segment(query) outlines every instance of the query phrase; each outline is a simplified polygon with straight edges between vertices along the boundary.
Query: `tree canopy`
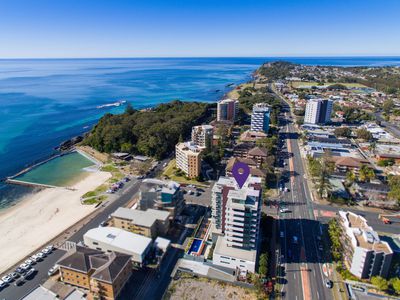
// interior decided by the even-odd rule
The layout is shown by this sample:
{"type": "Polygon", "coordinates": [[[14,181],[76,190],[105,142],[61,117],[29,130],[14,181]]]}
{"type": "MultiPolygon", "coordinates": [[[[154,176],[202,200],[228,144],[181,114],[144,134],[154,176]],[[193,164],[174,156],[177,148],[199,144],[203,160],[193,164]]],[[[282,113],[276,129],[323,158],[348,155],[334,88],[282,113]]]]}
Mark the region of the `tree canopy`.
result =
{"type": "Polygon", "coordinates": [[[172,101],[172,102],[158,105],[156,108],[148,111],[138,111],[129,106],[124,114],[113,115],[108,113],[101,118],[98,123],[84,140],[83,143],[88,145],[102,152],[128,152],[141,154],[158,158],[158,159],[163,157],[173,150],[181,135],[188,136],[191,131],[191,127],[200,123],[206,119],[208,115],[208,104],[192,102],[172,101]]]}

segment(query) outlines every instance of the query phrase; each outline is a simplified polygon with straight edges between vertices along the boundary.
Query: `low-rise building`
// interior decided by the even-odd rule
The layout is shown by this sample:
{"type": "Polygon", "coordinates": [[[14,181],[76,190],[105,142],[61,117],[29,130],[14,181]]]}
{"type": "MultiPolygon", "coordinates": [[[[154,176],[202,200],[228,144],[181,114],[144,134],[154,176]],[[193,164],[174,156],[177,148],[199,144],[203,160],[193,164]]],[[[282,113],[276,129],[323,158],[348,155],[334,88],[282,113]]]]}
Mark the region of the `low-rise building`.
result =
{"type": "Polygon", "coordinates": [[[400,162],[400,145],[388,144],[376,144],[376,148],[374,152],[377,160],[384,160],[393,159],[398,165],[400,162]]]}
{"type": "Polygon", "coordinates": [[[213,264],[216,265],[225,267],[236,270],[238,275],[241,271],[254,273],[255,271],[257,252],[256,250],[251,250],[232,247],[228,246],[226,239],[222,236],[219,236],[217,239],[215,248],[213,254],[213,264]]]}
{"type": "Polygon", "coordinates": [[[117,298],[130,277],[132,272],[131,256],[116,252],[105,253],[105,252],[80,246],[76,246],[68,251],[57,263],[60,269],[61,281],[65,283],[85,289],[97,296],[101,296],[101,299],[109,300],[117,298]]]}
{"type": "Polygon", "coordinates": [[[85,246],[99,251],[110,252],[117,252],[126,254],[131,256],[133,262],[139,265],[143,265],[147,255],[151,251],[152,239],[141,235],[129,232],[125,230],[113,227],[99,227],[91,229],[85,233],[83,237],[85,246]]]}
{"type": "Polygon", "coordinates": [[[341,238],[344,250],[344,257],[345,263],[348,267],[350,272],[354,275],[360,278],[370,278],[373,276],[378,276],[387,277],[389,272],[393,255],[393,251],[388,243],[380,239],[376,231],[374,231],[372,227],[368,226],[366,219],[361,216],[351,212],[339,211],[340,220],[339,222],[343,231],[342,240],[341,238]]]}
{"type": "Polygon", "coordinates": [[[267,137],[267,134],[263,132],[259,131],[255,131],[247,130],[240,135],[240,140],[241,142],[254,143],[258,140],[263,139],[267,137]]]}
{"type": "Polygon", "coordinates": [[[226,172],[227,176],[232,176],[232,171],[233,165],[237,162],[242,162],[248,165],[250,169],[250,175],[254,177],[264,178],[266,176],[265,172],[259,169],[258,166],[257,162],[252,159],[236,157],[231,157],[228,161],[226,168],[226,172]]]}
{"type": "Polygon", "coordinates": [[[251,159],[257,162],[257,166],[260,167],[265,162],[266,162],[268,156],[268,152],[266,148],[260,147],[255,147],[250,150],[249,150],[247,154],[247,158],[251,159]]]}
{"type": "Polygon", "coordinates": [[[111,215],[111,226],[149,237],[153,239],[160,235],[165,235],[169,228],[170,220],[169,218],[170,214],[168,211],[152,209],[143,210],[120,207],[115,211],[111,215]]]}
{"type": "Polygon", "coordinates": [[[189,178],[195,178],[199,176],[201,172],[201,153],[204,148],[198,146],[191,142],[186,142],[182,143],[178,143],[175,148],[176,152],[176,167],[183,171],[189,178]]]}
{"type": "Polygon", "coordinates": [[[365,165],[370,166],[370,164],[368,160],[352,157],[333,156],[329,159],[335,164],[335,167],[336,171],[345,173],[350,170],[357,174],[362,166],[365,165]]]}

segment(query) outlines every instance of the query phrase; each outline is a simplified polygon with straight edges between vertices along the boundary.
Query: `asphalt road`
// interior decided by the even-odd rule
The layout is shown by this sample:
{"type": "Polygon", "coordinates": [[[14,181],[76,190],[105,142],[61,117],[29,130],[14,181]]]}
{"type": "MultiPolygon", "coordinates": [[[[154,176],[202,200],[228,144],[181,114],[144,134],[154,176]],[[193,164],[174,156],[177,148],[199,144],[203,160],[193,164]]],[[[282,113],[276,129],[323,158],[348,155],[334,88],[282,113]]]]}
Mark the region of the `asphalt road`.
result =
{"type": "MultiPolygon", "coordinates": [[[[4,299],[8,300],[19,299],[26,295],[40,284],[46,281],[48,278],[47,272],[58,260],[61,256],[65,254],[65,251],[57,249],[42,261],[33,266],[38,271],[34,277],[30,280],[26,281],[24,285],[17,287],[12,283],[4,288],[0,292],[0,299],[4,299]]],[[[119,207],[124,205],[129,202],[132,198],[139,190],[141,180],[131,180],[119,193],[115,200],[108,202],[105,207],[99,208],[101,211],[93,219],[89,221],[79,230],[68,239],[69,241],[78,242],[83,240],[83,236],[88,230],[99,226],[101,222],[107,220],[108,216],[119,207]]],[[[150,173],[148,177],[152,177],[161,169],[163,164],[169,160],[163,160],[154,171],[150,173]]],[[[131,296],[127,299],[133,299],[131,296]]]]}
{"type": "MultiPolygon", "coordinates": [[[[279,268],[284,276],[282,289],[285,299],[333,299],[332,290],[325,287],[324,281],[326,278],[322,271],[322,264],[329,261],[329,257],[324,256],[327,251],[320,251],[317,236],[321,236],[321,231],[320,224],[314,217],[312,204],[309,190],[304,178],[304,171],[299,148],[297,141],[297,135],[292,124],[288,122],[281,131],[280,137],[287,146],[281,151],[281,155],[286,163],[283,171],[285,187],[290,188],[289,192],[282,193],[280,202],[281,206],[289,209],[289,212],[284,213],[280,213],[280,232],[282,232],[284,237],[280,239],[281,264],[283,268],[279,268]],[[293,237],[297,237],[298,242],[295,242],[293,237]]],[[[289,106],[285,105],[286,111],[289,111],[289,106]]]]}

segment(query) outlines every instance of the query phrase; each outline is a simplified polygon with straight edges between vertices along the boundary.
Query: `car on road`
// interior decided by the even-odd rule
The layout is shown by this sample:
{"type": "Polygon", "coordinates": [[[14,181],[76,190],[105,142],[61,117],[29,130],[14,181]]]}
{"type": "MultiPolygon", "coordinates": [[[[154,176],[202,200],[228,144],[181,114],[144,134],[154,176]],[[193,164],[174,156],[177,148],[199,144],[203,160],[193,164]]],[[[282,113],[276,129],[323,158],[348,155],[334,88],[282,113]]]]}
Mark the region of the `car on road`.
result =
{"type": "Polygon", "coordinates": [[[30,269],[29,269],[27,273],[23,276],[25,279],[29,279],[35,275],[37,271],[33,268],[32,268],[30,269]]]}
{"type": "Polygon", "coordinates": [[[284,192],[289,192],[290,191],[286,186],[284,190],[286,191],[284,192]]]}
{"type": "Polygon", "coordinates": [[[325,286],[330,289],[333,287],[333,282],[332,281],[327,279],[325,282],[325,286]]]}
{"type": "Polygon", "coordinates": [[[320,243],[318,247],[319,251],[323,251],[324,249],[322,244],[321,245],[320,243]]]}
{"type": "Polygon", "coordinates": [[[2,277],[1,280],[6,283],[9,283],[13,281],[13,279],[10,275],[6,275],[2,277]]]}
{"type": "Polygon", "coordinates": [[[108,225],[109,224],[105,221],[104,221],[100,223],[99,226],[100,227],[104,227],[108,225]]]}
{"type": "Polygon", "coordinates": [[[284,238],[284,232],[282,230],[280,233],[280,237],[283,238],[284,238]]]}
{"type": "Polygon", "coordinates": [[[298,237],[297,236],[293,236],[292,239],[293,244],[297,244],[298,242],[298,237]]]}
{"type": "Polygon", "coordinates": [[[281,208],[280,211],[280,213],[286,213],[291,211],[287,208],[281,208]]]}

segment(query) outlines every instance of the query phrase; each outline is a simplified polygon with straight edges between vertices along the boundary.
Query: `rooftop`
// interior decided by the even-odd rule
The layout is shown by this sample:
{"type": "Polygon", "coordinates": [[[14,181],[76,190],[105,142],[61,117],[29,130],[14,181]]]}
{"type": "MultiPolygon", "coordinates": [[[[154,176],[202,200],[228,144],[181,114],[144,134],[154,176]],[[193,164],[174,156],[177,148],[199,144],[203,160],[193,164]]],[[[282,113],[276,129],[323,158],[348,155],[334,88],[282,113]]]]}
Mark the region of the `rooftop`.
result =
{"type": "Polygon", "coordinates": [[[187,153],[188,154],[197,156],[197,154],[198,156],[203,149],[203,148],[200,147],[191,142],[181,142],[183,143],[179,143],[176,145],[176,149],[180,149],[179,150],[187,153]]]}
{"type": "Polygon", "coordinates": [[[256,261],[257,251],[255,250],[247,250],[228,246],[225,238],[221,236],[219,236],[217,240],[214,252],[220,255],[224,255],[243,260],[255,262],[256,261]]]}
{"type": "Polygon", "coordinates": [[[119,207],[116,211],[111,214],[112,217],[120,218],[129,220],[133,223],[140,226],[147,227],[151,227],[157,220],[164,221],[168,220],[169,216],[169,212],[162,210],[148,209],[144,211],[142,210],[132,209],[121,207],[119,207]]]}
{"type": "Polygon", "coordinates": [[[111,245],[120,249],[139,254],[143,254],[150,245],[152,240],[150,238],[137,234],[126,231],[118,228],[112,227],[99,227],[97,228],[91,229],[84,234],[84,238],[88,238],[94,240],[111,245]]]}
{"type": "Polygon", "coordinates": [[[342,220],[345,227],[346,233],[352,241],[353,245],[367,250],[372,250],[378,252],[383,252],[388,254],[393,252],[388,243],[380,240],[380,239],[376,231],[374,231],[372,227],[368,226],[367,222],[365,218],[359,215],[353,213],[349,211],[339,211],[339,214],[342,220]]]}

